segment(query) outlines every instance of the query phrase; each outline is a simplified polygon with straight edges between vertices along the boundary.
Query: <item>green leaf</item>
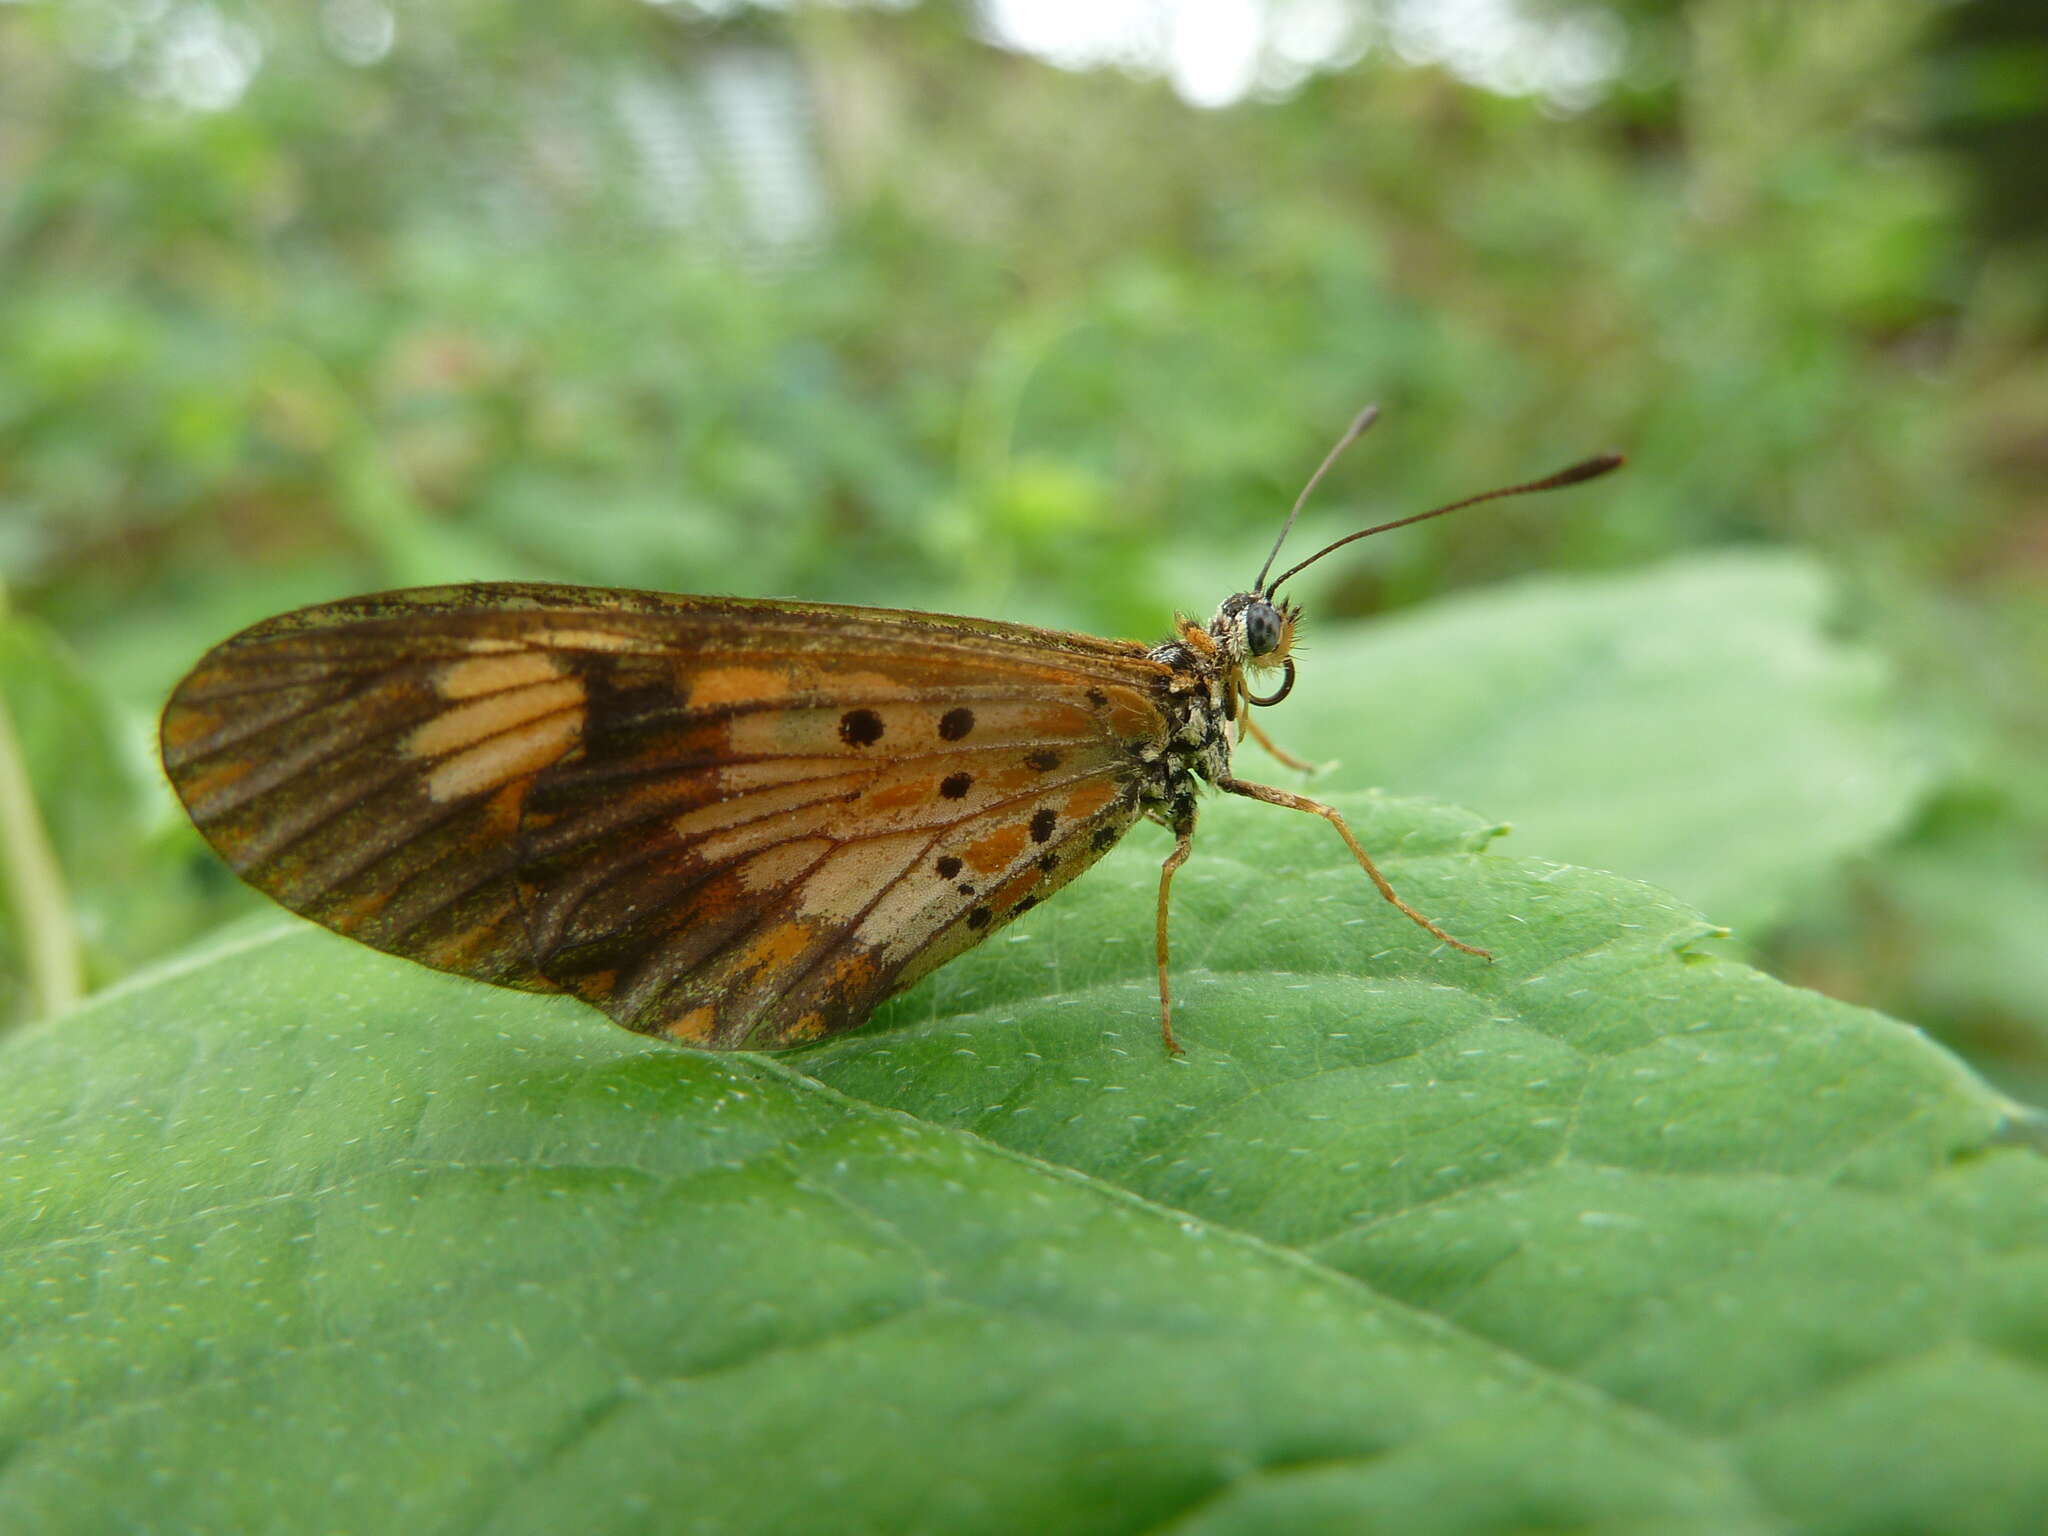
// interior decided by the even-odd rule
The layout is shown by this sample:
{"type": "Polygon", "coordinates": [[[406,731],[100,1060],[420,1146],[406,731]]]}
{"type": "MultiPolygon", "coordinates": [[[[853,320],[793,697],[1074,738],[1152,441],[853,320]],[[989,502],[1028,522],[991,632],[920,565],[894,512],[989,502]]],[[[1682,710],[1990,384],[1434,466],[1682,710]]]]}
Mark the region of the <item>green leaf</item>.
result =
{"type": "Polygon", "coordinates": [[[1461,813],[1361,796],[1345,805],[1405,896],[1498,959],[1448,952],[1383,905],[1322,823],[1253,804],[1214,804],[1174,894],[1181,1061],[1160,1049],[1150,968],[1150,896],[1165,838],[1145,828],[1073,890],[889,1007],[864,1031],[789,1058],[699,1056],[622,1033],[572,1002],[495,991],[417,969],[297,925],[248,931],[0,1046],[0,1524],[11,1530],[206,1529],[1134,1532],[2013,1530],[2048,1500],[2048,1340],[2036,1302],[2048,1273],[2048,1177],[2034,1152],[2000,1145],[2002,1102],[1916,1031],[1688,951],[1704,924],[1661,894],[1615,877],[1484,852],[1489,829],[1461,813]]]}
{"type": "MultiPolygon", "coordinates": [[[[1911,738],[1880,659],[1828,633],[1832,585],[1811,558],[1777,551],[1691,557],[1642,574],[1535,579],[1444,602],[1368,628],[1324,632],[1309,619],[1295,698],[1262,721],[1283,747],[1314,760],[1341,759],[1339,779],[1481,807],[1512,821],[1520,847],[1571,862],[1620,871],[1666,887],[1752,938],[1827,881],[1846,857],[1882,846],[1900,832],[1933,778],[1929,754],[1911,738]]],[[[1239,771],[1280,775],[1250,750],[1239,771]]]]}

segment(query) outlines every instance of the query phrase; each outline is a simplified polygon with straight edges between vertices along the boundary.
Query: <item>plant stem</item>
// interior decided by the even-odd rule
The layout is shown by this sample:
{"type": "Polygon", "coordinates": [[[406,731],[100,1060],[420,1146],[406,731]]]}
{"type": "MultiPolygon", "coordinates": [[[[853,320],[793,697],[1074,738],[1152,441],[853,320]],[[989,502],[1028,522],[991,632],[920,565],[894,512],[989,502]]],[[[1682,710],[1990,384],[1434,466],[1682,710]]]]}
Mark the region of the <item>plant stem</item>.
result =
{"type": "MultiPolygon", "coordinates": [[[[84,995],[84,964],[64,878],[37,809],[33,789],[7,707],[4,691],[0,691],[0,884],[4,886],[8,906],[15,914],[34,1017],[48,1017],[65,1011],[84,995]]],[[[5,613],[4,598],[0,598],[0,617],[5,613]]]]}

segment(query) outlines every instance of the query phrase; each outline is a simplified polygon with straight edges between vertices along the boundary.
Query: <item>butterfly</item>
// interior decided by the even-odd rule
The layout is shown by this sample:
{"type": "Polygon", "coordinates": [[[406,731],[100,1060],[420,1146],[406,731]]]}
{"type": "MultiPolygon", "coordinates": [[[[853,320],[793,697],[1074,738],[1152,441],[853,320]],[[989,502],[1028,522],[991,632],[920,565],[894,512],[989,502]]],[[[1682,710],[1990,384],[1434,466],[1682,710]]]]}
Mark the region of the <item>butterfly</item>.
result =
{"type": "Polygon", "coordinates": [[[1298,607],[1276,595],[1283,582],[1351,540],[1492,498],[1577,483],[1617,466],[1617,454],[1352,535],[1266,580],[1307,495],[1376,413],[1362,412],[1304,488],[1255,583],[1156,646],[926,612],[522,583],[478,583],[387,592],[304,608],[257,624],[214,647],[177,686],[161,717],[162,762],[193,823],[238,875],[289,909],[379,950],[509,988],[574,994],[628,1028],[704,1049],[782,1049],[854,1029],[876,1006],[1019,917],[1098,861],[1141,818],[1165,824],[1176,840],[1161,869],[1155,924],[1162,1038],[1176,1055],[1168,972],[1168,891],[1191,849],[1202,785],[1327,819],[1385,899],[1445,944],[1484,957],[1400,900],[1336,810],[1302,795],[1236,777],[1232,746],[1248,734],[1289,765],[1250,717],[1292,691],[1298,607]]]}

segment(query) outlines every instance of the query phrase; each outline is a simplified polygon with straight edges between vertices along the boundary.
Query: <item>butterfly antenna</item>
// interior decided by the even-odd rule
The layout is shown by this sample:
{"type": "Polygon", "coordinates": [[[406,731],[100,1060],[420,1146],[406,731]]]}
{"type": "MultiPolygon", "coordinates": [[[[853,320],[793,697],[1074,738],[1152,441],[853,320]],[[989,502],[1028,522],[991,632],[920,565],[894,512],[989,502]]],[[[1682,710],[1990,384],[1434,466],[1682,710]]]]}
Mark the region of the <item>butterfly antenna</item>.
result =
{"type": "Polygon", "coordinates": [[[1377,419],[1379,408],[1374,404],[1365,407],[1354,419],[1339,441],[1330,449],[1325,458],[1303,487],[1253,585],[1254,592],[1264,590],[1266,577],[1296,519],[1312,492],[1338,459],[1377,419]]]}
{"type": "Polygon", "coordinates": [[[1599,477],[1621,466],[1626,461],[1623,454],[1611,452],[1584,460],[1542,478],[1486,492],[1350,534],[1333,542],[1288,570],[1260,589],[1263,596],[1270,598],[1279,586],[1306,568],[1342,546],[1366,537],[1443,515],[1484,502],[1571,486],[1599,477]]]}

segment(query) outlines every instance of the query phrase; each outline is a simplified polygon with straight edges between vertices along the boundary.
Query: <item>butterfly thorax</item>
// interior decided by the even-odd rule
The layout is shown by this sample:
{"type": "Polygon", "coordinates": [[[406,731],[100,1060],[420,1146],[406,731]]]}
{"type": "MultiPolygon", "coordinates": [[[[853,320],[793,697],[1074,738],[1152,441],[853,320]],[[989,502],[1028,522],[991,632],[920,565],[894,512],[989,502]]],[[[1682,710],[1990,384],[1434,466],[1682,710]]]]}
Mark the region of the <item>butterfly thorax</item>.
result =
{"type": "Polygon", "coordinates": [[[1230,777],[1231,755],[1241,716],[1252,698],[1247,673],[1287,668],[1297,613],[1291,606],[1275,607],[1257,594],[1239,593],[1226,600],[1207,627],[1176,614],[1175,638],[1149,651],[1150,658],[1170,668],[1161,685],[1161,703],[1169,725],[1164,742],[1143,744],[1136,752],[1148,768],[1141,796],[1147,812],[1176,828],[1191,820],[1199,781],[1218,782],[1230,777]]]}

